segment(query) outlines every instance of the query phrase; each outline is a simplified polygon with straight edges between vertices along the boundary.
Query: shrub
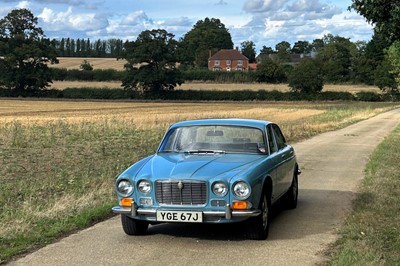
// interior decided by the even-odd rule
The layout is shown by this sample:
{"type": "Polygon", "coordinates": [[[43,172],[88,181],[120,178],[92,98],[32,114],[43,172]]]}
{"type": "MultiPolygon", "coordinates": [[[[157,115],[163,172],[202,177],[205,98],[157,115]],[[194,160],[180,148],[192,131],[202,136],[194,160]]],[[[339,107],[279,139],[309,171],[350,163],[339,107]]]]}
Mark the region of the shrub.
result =
{"type": "Polygon", "coordinates": [[[383,100],[381,96],[377,93],[373,92],[357,92],[356,94],[356,98],[358,101],[373,102],[379,102],[383,100]]]}
{"type": "Polygon", "coordinates": [[[320,69],[314,60],[309,58],[304,58],[300,63],[291,73],[288,78],[289,86],[293,92],[312,93],[312,94],[321,92],[323,88],[323,78],[320,69]]]}

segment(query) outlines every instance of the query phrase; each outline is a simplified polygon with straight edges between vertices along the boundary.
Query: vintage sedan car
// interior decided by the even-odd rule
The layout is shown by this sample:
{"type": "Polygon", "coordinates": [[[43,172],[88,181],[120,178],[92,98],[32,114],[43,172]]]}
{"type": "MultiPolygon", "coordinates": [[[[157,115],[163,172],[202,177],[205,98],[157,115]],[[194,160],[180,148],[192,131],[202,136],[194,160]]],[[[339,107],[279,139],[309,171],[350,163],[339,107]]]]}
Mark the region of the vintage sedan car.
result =
{"type": "Polygon", "coordinates": [[[266,121],[238,119],[208,119],[179,122],[173,125],[168,129],[156,153],[135,163],[121,174],[117,178],[115,187],[120,205],[112,208],[113,212],[121,215],[122,228],[127,235],[146,234],[149,224],[170,222],[187,223],[222,223],[245,222],[248,238],[253,239],[267,239],[270,220],[270,207],[282,198],[289,208],[295,208],[297,204],[298,190],[298,176],[300,172],[293,147],[288,145],[280,129],[276,124],[266,121]]]}

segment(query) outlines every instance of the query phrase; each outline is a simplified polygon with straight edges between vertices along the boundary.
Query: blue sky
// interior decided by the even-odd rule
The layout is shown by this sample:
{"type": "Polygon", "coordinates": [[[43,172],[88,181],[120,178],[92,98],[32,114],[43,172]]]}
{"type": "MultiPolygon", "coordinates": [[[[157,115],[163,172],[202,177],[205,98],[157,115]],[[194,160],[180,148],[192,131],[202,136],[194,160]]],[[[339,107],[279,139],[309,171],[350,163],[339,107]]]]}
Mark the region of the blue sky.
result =
{"type": "Polygon", "coordinates": [[[338,35],[349,38],[353,41],[370,41],[373,27],[354,11],[350,12],[346,9],[351,4],[351,0],[328,1],[324,0],[172,0],[32,0],[28,1],[8,0],[0,0],[0,17],[3,17],[14,8],[28,8],[39,20],[39,25],[44,31],[47,37],[58,38],[62,37],[100,39],[119,38],[125,40],[134,40],[142,30],[162,28],[175,35],[177,40],[191,29],[196,22],[207,17],[219,18],[229,30],[235,46],[240,46],[241,42],[248,40],[252,41],[256,44],[257,52],[263,45],[275,48],[276,44],[282,41],[288,41],[291,45],[300,40],[312,41],[317,38],[321,38],[326,34],[338,35]]]}

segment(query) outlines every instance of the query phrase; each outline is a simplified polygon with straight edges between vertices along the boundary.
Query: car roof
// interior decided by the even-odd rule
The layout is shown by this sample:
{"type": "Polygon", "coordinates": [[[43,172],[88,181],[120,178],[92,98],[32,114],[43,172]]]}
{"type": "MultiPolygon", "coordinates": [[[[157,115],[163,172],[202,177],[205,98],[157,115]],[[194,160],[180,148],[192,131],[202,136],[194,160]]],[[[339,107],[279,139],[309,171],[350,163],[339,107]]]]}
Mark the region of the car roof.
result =
{"type": "Polygon", "coordinates": [[[269,124],[271,124],[271,122],[267,121],[248,119],[203,119],[199,120],[190,120],[186,121],[178,122],[172,125],[171,128],[181,127],[188,126],[211,125],[222,125],[239,126],[243,126],[252,127],[256,128],[263,129],[269,124]]]}

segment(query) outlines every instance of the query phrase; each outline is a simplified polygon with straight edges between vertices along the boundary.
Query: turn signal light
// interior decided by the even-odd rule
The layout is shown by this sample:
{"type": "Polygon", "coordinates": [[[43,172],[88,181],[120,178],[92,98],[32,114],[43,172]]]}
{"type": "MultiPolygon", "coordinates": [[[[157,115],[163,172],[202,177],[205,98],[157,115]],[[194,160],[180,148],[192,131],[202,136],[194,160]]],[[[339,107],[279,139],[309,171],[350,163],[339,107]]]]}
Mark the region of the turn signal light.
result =
{"type": "Polygon", "coordinates": [[[235,209],[247,209],[248,205],[249,204],[245,201],[236,201],[232,203],[232,208],[235,209]]]}
{"type": "Polygon", "coordinates": [[[133,199],[131,198],[122,198],[121,201],[121,206],[126,207],[131,207],[133,202],[133,199]]]}

